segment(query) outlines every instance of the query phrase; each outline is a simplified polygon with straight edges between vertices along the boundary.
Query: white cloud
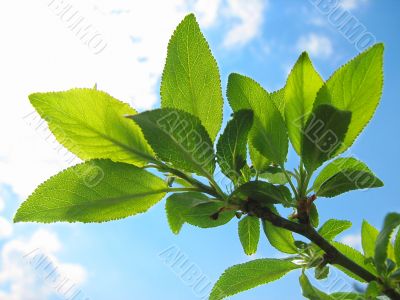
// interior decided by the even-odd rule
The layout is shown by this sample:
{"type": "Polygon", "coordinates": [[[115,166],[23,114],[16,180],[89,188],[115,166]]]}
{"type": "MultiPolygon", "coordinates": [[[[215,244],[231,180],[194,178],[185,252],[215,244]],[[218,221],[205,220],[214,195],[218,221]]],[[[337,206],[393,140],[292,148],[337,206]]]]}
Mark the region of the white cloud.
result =
{"type": "Polygon", "coordinates": [[[13,228],[11,223],[9,221],[2,217],[0,217],[0,240],[6,238],[10,237],[11,236],[13,232],[13,228]]]}
{"type": "Polygon", "coordinates": [[[333,47],[330,39],[323,35],[319,35],[315,33],[311,33],[307,35],[300,37],[297,43],[297,50],[302,51],[306,51],[312,56],[318,58],[327,58],[331,56],[333,52],[333,47]]]}
{"type": "Polygon", "coordinates": [[[341,0],[339,5],[344,9],[350,10],[355,9],[356,9],[362,5],[366,3],[367,3],[368,0],[341,0]]]}
{"type": "Polygon", "coordinates": [[[64,297],[80,291],[83,296],[84,292],[78,288],[87,279],[87,272],[81,265],[72,263],[66,263],[59,260],[57,256],[63,248],[60,240],[57,234],[47,229],[38,229],[34,232],[29,234],[25,232],[17,232],[11,222],[1,217],[0,220],[0,299],[5,300],[44,300],[49,299],[56,294],[64,297]],[[71,287],[70,291],[66,290],[71,287]]]}
{"type": "Polygon", "coordinates": [[[346,235],[341,238],[341,242],[356,249],[361,250],[361,235],[359,234],[348,234],[350,235],[346,235]]]}
{"type": "Polygon", "coordinates": [[[243,45],[247,43],[259,34],[262,26],[263,20],[264,11],[267,6],[267,1],[257,0],[227,0],[228,6],[225,12],[232,18],[237,19],[237,24],[232,27],[227,34],[224,40],[224,46],[228,48],[243,45]]]}
{"type": "Polygon", "coordinates": [[[74,87],[91,87],[97,82],[98,88],[140,109],[147,109],[153,107],[160,97],[157,89],[164,64],[169,37],[180,20],[190,11],[198,12],[201,25],[205,28],[216,30],[222,34],[227,33],[225,41],[227,45],[244,44],[250,41],[259,32],[262,21],[262,11],[265,6],[261,0],[241,1],[225,0],[211,1],[201,0],[189,1],[179,0],[161,1],[151,0],[145,1],[69,0],[63,2],[72,5],[71,12],[75,11],[102,34],[107,46],[100,54],[96,55],[68,28],[71,24],[57,15],[63,10],[55,5],[62,0],[44,0],[38,1],[19,0],[5,2],[0,5],[0,27],[6,29],[2,31],[3,45],[0,50],[2,93],[0,116],[0,125],[2,129],[2,137],[0,141],[0,182],[11,184],[17,193],[25,197],[41,182],[69,165],[66,161],[65,155],[61,155],[54,150],[57,144],[44,137],[46,131],[41,127],[35,132],[34,125],[38,123],[23,117],[33,112],[26,96],[33,92],[41,91],[64,90],[74,87]]]}

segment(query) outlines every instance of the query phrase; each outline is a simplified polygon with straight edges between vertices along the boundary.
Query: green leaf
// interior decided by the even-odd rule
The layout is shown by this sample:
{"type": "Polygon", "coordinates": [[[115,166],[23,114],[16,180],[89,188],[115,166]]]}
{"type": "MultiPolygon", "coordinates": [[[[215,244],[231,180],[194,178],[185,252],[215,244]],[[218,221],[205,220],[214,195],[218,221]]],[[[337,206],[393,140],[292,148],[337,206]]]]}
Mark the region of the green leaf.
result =
{"type": "Polygon", "coordinates": [[[202,228],[211,228],[220,226],[225,224],[229,222],[236,214],[232,211],[220,211],[224,206],[223,202],[214,200],[214,201],[206,203],[201,203],[195,206],[190,207],[188,211],[185,214],[185,221],[190,224],[202,228]]]}
{"type": "MultiPolygon", "coordinates": [[[[339,250],[342,254],[373,274],[377,275],[376,271],[374,267],[374,266],[368,263],[366,257],[361,253],[355,249],[347,245],[337,242],[332,242],[332,245],[339,250]]],[[[349,276],[361,282],[366,282],[362,278],[343,267],[335,264],[334,266],[349,276]]]]}
{"type": "Polygon", "coordinates": [[[390,238],[395,228],[400,225],[400,214],[396,213],[389,213],[385,218],[383,228],[379,234],[376,240],[375,253],[375,264],[379,273],[382,274],[385,270],[385,262],[388,255],[388,249],[390,242],[390,238]]]}
{"type": "MultiPolygon", "coordinates": [[[[294,254],[298,253],[298,250],[295,244],[295,241],[291,232],[288,230],[273,225],[271,222],[265,220],[262,221],[264,233],[265,233],[268,240],[272,246],[283,253],[294,254]]],[[[273,209],[272,209],[274,213],[279,214],[274,207],[273,209]]]]}
{"type": "Polygon", "coordinates": [[[251,255],[256,253],[260,236],[260,222],[258,218],[250,216],[247,216],[241,220],[238,224],[238,229],[239,237],[245,253],[248,255],[251,255]]]}
{"type": "Polygon", "coordinates": [[[319,234],[327,240],[330,241],[332,240],[338,235],[352,226],[352,225],[351,221],[331,219],[324,223],[318,231],[319,234]]]}
{"type": "Polygon", "coordinates": [[[300,284],[302,288],[303,296],[311,300],[333,300],[334,298],[323,292],[313,286],[312,285],[307,277],[303,272],[299,279],[300,284]]]}
{"type": "Polygon", "coordinates": [[[145,137],[155,152],[158,158],[172,164],[177,168],[190,172],[209,177],[213,174],[215,167],[215,159],[213,145],[205,129],[198,118],[186,112],[180,110],[167,108],[169,109],[158,109],[141,113],[130,117],[141,127],[145,137]]]}
{"type": "Polygon", "coordinates": [[[383,185],[382,181],[376,177],[372,171],[362,162],[354,158],[338,158],[326,166],[320,173],[313,184],[313,188],[317,195],[322,196],[326,193],[333,196],[352,190],[366,188],[379,187],[383,185]]]}
{"type": "Polygon", "coordinates": [[[323,80],[314,68],[306,52],[303,52],[296,63],[288,77],[284,92],[285,104],[285,118],[290,140],[294,148],[299,155],[302,153],[301,149],[304,129],[305,130],[307,121],[313,108],[313,104],[316,98],[317,93],[323,84],[323,80]]]}
{"type": "Polygon", "coordinates": [[[42,118],[47,121],[49,128],[59,143],[83,160],[98,159],[110,159],[117,162],[124,162],[142,166],[152,158],[152,151],[143,136],[139,127],[125,118],[124,115],[133,115],[137,112],[127,104],[119,101],[106,93],[93,89],[74,89],[64,92],[36,93],[29,95],[30,101],[42,118]]]}
{"type": "Polygon", "coordinates": [[[282,169],[278,167],[270,166],[265,170],[265,171],[260,174],[259,173],[259,177],[266,179],[271,183],[274,184],[284,184],[288,183],[287,177],[285,175],[282,169]]]}
{"type": "Polygon", "coordinates": [[[341,111],[330,105],[320,105],[315,108],[306,125],[303,133],[302,148],[302,157],[306,168],[310,173],[314,171],[326,161],[334,157],[345,135],[351,119],[351,113],[346,111],[341,111]]]}
{"type": "Polygon", "coordinates": [[[152,206],[162,199],[168,190],[165,182],[147,171],[125,163],[116,163],[109,160],[93,160],[69,168],[54,176],[39,186],[19,208],[14,218],[15,222],[25,222],[30,221],[46,223],[61,221],[74,222],[101,222],[124,218],[133,215],[147,211],[152,206]]]}
{"type": "Polygon", "coordinates": [[[319,214],[316,206],[315,203],[312,203],[310,210],[310,222],[313,227],[316,228],[319,226],[319,214]]]}
{"type": "Polygon", "coordinates": [[[287,195],[285,190],[279,187],[264,181],[252,181],[243,184],[236,189],[230,196],[231,199],[238,202],[247,200],[249,198],[260,203],[261,204],[266,205],[275,204],[279,203],[286,202],[287,195]]]}
{"type": "Polygon", "coordinates": [[[300,266],[288,261],[276,259],[259,259],[230,267],[223,273],[213,288],[209,300],[219,300],[253,288],[266,283],[277,280],[289,272],[300,267],[300,266]]]}
{"type": "Polygon", "coordinates": [[[315,278],[318,280],[326,279],[328,277],[329,273],[330,270],[328,266],[324,265],[325,266],[317,266],[315,269],[315,278]]]}
{"type": "Polygon", "coordinates": [[[362,300],[366,299],[363,295],[358,293],[344,292],[338,292],[330,294],[331,297],[336,300],[362,300]]]}
{"type": "Polygon", "coordinates": [[[361,189],[366,189],[379,187],[383,187],[383,182],[369,172],[349,170],[344,170],[337,174],[330,179],[321,186],[318,192],[317,196],[330,197],[334,197],[338,195],[352,190],[361,189]]]}
{"type": "Polygon", "coordinates": [[[208,197],[203,194],[195,192],[187,192],[185,193],[181,193],[173,194],[167,198],[166,203],[166,210],[168,222],[171,229],[174,234],[178,234],[186,220],[186,214],[190,208],[202,203],[206,203],[209,201],[208,197]]]}
{"type": "Polygon", "coordinates": [[[250,149],[253,147],[266,158],[271,161],[280,164],[285,162],[288,150],[288,138],[285,123],[278,109],[275,105],[269,94],[255,81],[245,76],[233,73],[229,75],[227,91],[228,100],[234,112],[243,109],[252,109],[254,113],[254,124],[249,136],[250,142],[250,149]]]}
{"type": "Polygon", "coordinates": [[[236,183],[241,174],[240,172],[246,163],[247,149],[247,138],[253,122],[253,112],[250,110],[241,110],[234,113],[232,120],[229,121],[223,133],[219,139],[217,145],[217,159],[222,171],[225,175],[236,183]]]}
{"type": "Polygon", "coordinates": [[[169,42],[166,62],[162,76],[161,89],[161,107],[181,109],[198,117],[210,136],[212,141],[214,141],[220,129],[222,122],[222,116],[223,100],[219,72],[217,64],[201,31],[194,15],[190,14],[179,24],[169,42]]]}
{"type": "Polygon", "coordinates": [[[341,153],[351,146],[357,137],[368,123],[375,111],[381,97],[383,84],[383,52],[384,48],[383,44],[377,44],[359,55],[336,71],[329,79],[326,83],[328,89],[331,95],[331,99],[319,99],[318,104],[324,103],[332,105],[341,110],[350,111],[352,114],[352,119],[345,138],[338,152],[341,153]]]}
{"type": "Polygon", "coordinates": [[[395,248],[394,253],[395,259],[397,263],[397,265],[399,265],[400,267],[400,229],[397,233],[394,245],[394,250],[395,248]]]}
{"type": "Polygon", "coordinates": [[[249,141],[249,153],[251,161],[253,166],[258,172],[262,172],[267,169],[270,165],[271,164],[270,160],[269,160],[262,155],[261,155],[259,151],[252,146],[249,141]]]}
{"type": "Polygon", "coordinates": [[[274,103],[277,108],[280,112],[283,118],[285,118],[285,88],[281,88],[280,90],[275,91],[270,94],[271,99],[274,103]]]}
{"type": "Polygon", "coordinates": [[[375,245],[377,237],[379,233],[378,229],[377,229],[368,223],[367,221],[363,220],[361,232],[361,239],[363,251],[365,256],[368,257],[374,257],[375,253],[375,245]]]}
{"type": "Polygon", "coordinates": [[[366,299],[376,299],[380,294],[381,296],[382,290],[380,286],[377,281],[373,281],[369,283],[365,292],[366,297],[369,297],[366,299]]]}

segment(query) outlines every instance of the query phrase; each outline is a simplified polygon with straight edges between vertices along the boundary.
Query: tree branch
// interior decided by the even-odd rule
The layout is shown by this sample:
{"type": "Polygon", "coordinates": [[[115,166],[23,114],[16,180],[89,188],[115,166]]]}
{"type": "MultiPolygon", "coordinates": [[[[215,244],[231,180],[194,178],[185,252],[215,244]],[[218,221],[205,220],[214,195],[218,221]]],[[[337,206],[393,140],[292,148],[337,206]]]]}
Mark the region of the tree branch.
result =
{"type": "MultiPolygon", "coordinates": [[[[307,238],[318,246],[326,253],[325,257],[330,264],[336,264],[345,268],[366,281],[366,282],[377,281],[382,283],[380,279],[373,274],[356,263],[344,255],[320,235],[311,225],[293,222],[282,217],[274,213],[267,207],[262,207],[255,201],[250,199],[243,205],[242,209],[249,214],[270,222],[274,225],[291,231],[299,234],[307,238]]],[[[388,286],[383,292],[393,300],[400,300],[400,294],[388,286]]]]}

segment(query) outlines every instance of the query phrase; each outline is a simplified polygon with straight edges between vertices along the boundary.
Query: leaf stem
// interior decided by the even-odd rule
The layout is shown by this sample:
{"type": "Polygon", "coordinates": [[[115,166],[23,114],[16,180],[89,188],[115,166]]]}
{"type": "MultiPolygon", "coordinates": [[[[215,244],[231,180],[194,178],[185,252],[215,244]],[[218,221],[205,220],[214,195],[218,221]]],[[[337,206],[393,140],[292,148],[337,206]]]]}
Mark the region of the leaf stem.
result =
{"type": "Polygon", "coordinates": [[[181,178],[189,183],[203,192],[215,197],[220,198],[220,194],[213,188],[201,182],[179,170],[175,169],[160,161],[155,161],[155,165],[151,165],[151,167],[157,168],[158,170],[168,172],[176,176],[181,178]]]}
{"type": "Polygon", "coordinates": [[[288,173],[284,167],[284,166],[282,163],[280,166],[285,176],[288,181],[288,182],[291,187],[296,199],[298,199],[298,194],[297,190],[294,185],[288,173]]]}
{"type": "Polygon", "coordinates": [[[193,187],[185,187],[181,188],[167,188],[166,191],[169,192],[187,192],[192,191],[203,192],[203,190],[199,188],[193,187]]]}

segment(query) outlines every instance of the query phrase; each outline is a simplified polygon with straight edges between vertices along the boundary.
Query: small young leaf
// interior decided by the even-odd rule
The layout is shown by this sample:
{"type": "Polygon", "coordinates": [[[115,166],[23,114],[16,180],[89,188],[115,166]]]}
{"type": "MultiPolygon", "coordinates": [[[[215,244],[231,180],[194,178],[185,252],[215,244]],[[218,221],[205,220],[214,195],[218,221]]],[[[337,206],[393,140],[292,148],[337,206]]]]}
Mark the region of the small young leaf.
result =
{"type": "Polygon", "coordinates": [[[190,14],[179,24],[169,42],[166,62],[162,76],[161,89],[161,108],[174,108],[183,110],[199,118],[201,122],[206,129],[212,141],[214,141],[221,127],[223,102],[219,72],[217,64],[201,31],[194,15],[190,14]]]}
{"type": "Polygon", "coordinates": [[[365,297],[366,295],[367,299],[376,299],[380,294],[381,296],[382,290],[380,286],[376,281],[373,281],[369,283],[365,292],[365,297]]]}
{"type": "Polygon", "coordinates": [[[281,164],[285,162],[288,150],[288,138],[285,123],[279,111],[272,100],[269,94],[255,81],[245,76],[233,73],[229,75],[227,91],[228,100],[234,112],[243,109],[252,109],[254,113],[254,124],[249,136],[250,144],[250,150],[253,146],[261,154],[270,161],[281,164]]]}
{"type": "Polygon", "coordinates": [[[325,266],[317,266],[315,269],[315,278],[318,280],[326,279],[328,277],[329,273],[330,270],[328,266],[324,265],[325,266]]]}
{"type": "Polygon", "coordinates": [[[249,153],[252,164],[252,165],[258,172],[262,172],[268,168],[270,166],[271,162],[261,154],[260,153],[259,151],[252,146],[250,142],[248,142],[249,153]]]}
{"type": "Polygon", "coordinates": [[[343,152],[352,145],[354,141],[371,119],[379,102],[381,96],[383,84],[383,44],[376,44],[350,61],[339,69],[325,82],[332,98],[318,99],[315,104],[330,104],[341,110],[350,111],[352,114],[352,119],[345,138],[338,152],[339,153],[343,152]]]}
{"type": "Polygon", "coordinates": [[[332,240],[338,235],[352,226],[352,224],[350,221],[340,220],[331,219],[324,223],[318,231],[319,234],[327,240],[330,241],[332,240]]]}
{"type": "Polygon", "coordinates": [[[329,105],[318,105],[313,111],[306,125],[303,133],[302,146],[302,157],[306,168],[309,172],[313,172],[315,170],[326,161],[334,157],[344,138],[351,119],[351,113],[346,111],[341,111],[329,105]]]}
{"type": "Polygon", "coordinates": [[[223,173],[235,183],[237,182],[241,174],[240,172],[246,163],[247,149],[247,137],[253,122],[253,112],[250,110],[241,110],[234,113],[232,120],[229,121],[223,133],[219,139],[217,145],[217,159],[223,173]]]}
{"type": "Polygon", "coordinates": [[[329,193],[333,195],[337,195],[341,193],[356,189],[378,187],[383,185],[383,184],[364,163],[354,158],[338,158],[326,166],[320,173],[313,184],[313,188],[317,195],[322,196],[323,192],[322,185],[326,189],[331,191],[329,193]],[[342,172],[344,174],[341,176],[330,182],[334,177],[342,172]],[[331,186],[333,183],[340,184],[340,186],[331,186]],[[343,175],[348,175],[348,177],[343,175]]]}
{"type": "Polygon", "coordinates": [[[128,164],[120,163],[115,163],[109,160],[94,160],[71,167],[52,177],[37,188],[34,192],[20,207],[15,215],[14,222],[26,222],[30,221],[46,223],[61,221],[74,222],[101,222],[124,218],[133,215],[144,212],[163,198],[168,190],[165,182],[147,171],[128,164]]]}
{"type": "Polygon", "coordinates": [[[266,179],[271,183],[274,184],[286,184],[288,181],[282,169],[278,167],[270,166],[266,169],[266,170],[259,174],[259,177],[266,179]]]}
{"type": "Polygon", "coordinates": [[[255,254],[257,250],[260,234],[260,222],[258,218],[250,216],[247,216],[241,220],[238,224],[238,229],[239,237],[245,253],[249,255],[255,254]]]}
{"type": "Polygon", "coordinates": [[[295,244],[295,241],[292,234],[289,230],[275,226],[268,221],[264,220],[263,223],[263,228],[268,240],[272,246],[283,253],[294,254],[298,253],[298,250],[295,244]]]}
{"type": "Polygon", "coordinates": [[[395,259],[398,265],[400,266],[400,229],[397,233],[395,240],[394,247],[394,253],[395,259]]]}
{"type": "Polygon", "coordinates": [[[209,200],[209,198],[203,194],[195,192],[188,192],[182,193],[173,194],[167,198],[166,203],[166,210],[168,222],[171,229],[174,234],[178,234],[186,220],[185,216],[190,207],[192,207],[202,203],[207,203],[209,200]]]}
{"type": "Polygon", "coordinates": [[[313,286],[312,285],[307,277],[303,272],[299,279],[300,284],[302,289],[302,293],[305,298],[312,300],[334,300],[334,298],[323,292],[313,286]]]}
{"type": "Polygon", "coordinates": [[[169,109],[158,109],[141,113],[130,117],[141,127],[145,137],[159,158],[167,162],[172,163],[175,167],[204,176],[209,177],[213,174],[215,166],[215,159],[213,145],[205,129],[198,118],[186,112],[180,110],[167,108],[169,109]]]}
{"type": "MultiPolygon", "coordinates": [[[[371,264],[367,263],[366,257],[358,251],[355,249],[347,245],[337,242],[332,242],[332,245],[336,248],[344,255],[348,258],[352,260],[359,265],[370,272],[371,273],[375,275],[377,275],[377,273],[375,269],[371,264]]],[[[335,264],[334,266],[354,279],[355,279],[361,282],[365,282],[365,280],[343,267],[335,264]]]]}
{"type": "Polygon", "coordinates": [[[282,189],[279,187],[263,181],[252,181],[244,184],[238,187],[230,196],[232,200],[238,200],[245,201],[248,197],[258,202],[265,205],[281,203],[287,201],[286,190],[282,189]]]}
{"type": "Polygon", "coordinates": [[[400,225],[400,214],[396,213],[389,213],[385,218],[383,228],[379,234],[376,240],[375,251],[375,264],[379,273],[382,274],[386,269],[385,265],[385,261],[388,256],[388,249],[390,241],[390,238],[395,228],[400,225]]]}
{"type": "Polygon", "coordinates": [[[315,203],[312,203],[310,210],[310,222],[313,227],[316,228],[319,226],[319,214],[316,206],[315,203]]]}
{"type": "Polygon", "coordinates": [[[296,151],[299,155],[303,152],[301,150],[303,135],[306,125],[306,123],[313,108],[313,104],[316,98],[318,90],[320,89],[323,84],[323,80],[314,68],[306,52],[303,52],[296,63],[288,77],[284,92],[285,106],[285,118],[291,143],[296,151]]]}
{"type": "Polygon", "coordinates": [[[374,257],[375,253],[375,244],[379,233],[378,229],[377,229],[368,223],[367,221],[363,220],[361,232],[361,238],[362,246],[364,253],[365,257],[374,257]]]}
{"type": "Polygon", "coordinates": [[[73,89],[65,92],[35,93],[30,95],[29,100],[43,119],[47,121],[49,128],[59,143],[83,160],[98,159],[110,159],[117,162],[124,162],[139,166],[143,166],[147,162],[152,159],[153,153],[143,136],[142,132],[138,126],[125,118],[124,115],[133,115],[137,112],[127,104],[119,101],[106,93],[93,89],[73,89]]]}
{"type": "Polygon", "coordinates": [[[259,259],[230,267],[223,273],[213,288],[209,300],[219,300],[253,288],[258,286],[264,284],[277,280],[289,272],[301,267],[291,262],[277,259],[259,259]]]}

